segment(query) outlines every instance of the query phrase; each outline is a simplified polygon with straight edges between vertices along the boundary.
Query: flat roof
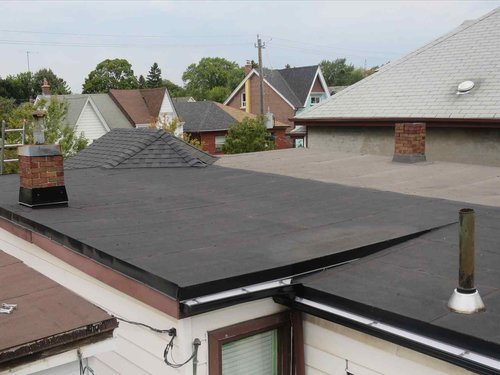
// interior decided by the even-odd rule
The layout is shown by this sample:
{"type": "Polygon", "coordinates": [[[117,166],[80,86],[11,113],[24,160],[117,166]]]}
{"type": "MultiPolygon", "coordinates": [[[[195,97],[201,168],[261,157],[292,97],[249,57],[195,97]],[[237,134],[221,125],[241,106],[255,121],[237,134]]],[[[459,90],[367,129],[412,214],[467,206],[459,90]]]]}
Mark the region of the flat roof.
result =
{"type": "Polygon", "coordinates": [[[186,299],[301,273],[380,250],[390,242],[456,221],[457,203],[307,180],[213,166],[202,168],[140,168],[124,170],[92,168],[65,171],[65,180],[70,202],[68,207],[44,209],[29,209],[18,204],[19,176],[0,176],[0,214],[95,260],[179,300],[186,299]]]}
{"type": "Polygon", "coordinates": [[[38,359],[42,352],[50,350],[50,355],[63,351],[74,342],[86,339],[91,339],[95,342],[112,336],[113,329],[117,327],[117,321],[104,311],[88,302],[84,299],[34,270],[28,267],[24,263],[0,250],[0,303],[17,304],[17,308],[9,314],[0,314],[0,369],[5,369],[17,365],[22,361],[38,359]]]}

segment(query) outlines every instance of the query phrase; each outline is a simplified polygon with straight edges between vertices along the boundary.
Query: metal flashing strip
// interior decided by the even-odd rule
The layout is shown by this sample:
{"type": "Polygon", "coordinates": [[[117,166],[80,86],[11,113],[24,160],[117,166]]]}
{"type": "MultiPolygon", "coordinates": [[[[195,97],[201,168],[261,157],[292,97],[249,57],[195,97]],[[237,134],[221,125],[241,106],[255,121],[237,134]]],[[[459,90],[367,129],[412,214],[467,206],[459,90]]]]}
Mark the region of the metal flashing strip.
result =
{"type": "Polygon", "coordinates": [[[193,306],[226,299],[238,296],[243,295],[249,294],[281,287],[291,285],[292,278],[282,279],[253,285],[234,289],[218,293],[211,294],[182,301],[180,302],[190,307],[193,306]]]}
{"type": "Polygon", "coordinates": [[[393,335],[417,343],[453,356],[463,358],[467,360],[496,370],[500,370],[500,360],[485,356],[454,345],[447,344],[441,341],[417,334],[407,330],[402,329],[383,323],[340,309],[299,297],[295,297],[294,302],[344,318],[360,324],[365,325],[385,333],[393,335]]]}

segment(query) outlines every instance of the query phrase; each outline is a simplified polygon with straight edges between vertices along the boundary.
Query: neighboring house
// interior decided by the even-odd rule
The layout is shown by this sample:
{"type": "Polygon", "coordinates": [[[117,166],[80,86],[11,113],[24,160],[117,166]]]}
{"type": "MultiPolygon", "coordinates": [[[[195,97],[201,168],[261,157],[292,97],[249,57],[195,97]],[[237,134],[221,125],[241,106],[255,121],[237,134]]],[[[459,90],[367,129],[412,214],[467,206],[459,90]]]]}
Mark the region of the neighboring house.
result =
{"type": "MultiPolygon", "coordinates": [[[[457,213],[464,203],[373,190],[213,165],[215,158],[161,131],[149,129],[111,131],[68,161],[63,177],[70,196],[70,205],[32,210],[19,205],[19,176],[0,176],[0,246],[10,253],[17,253],[25,263],[119,317],[158,329],[154,332],[147,327],[123,323],[115,330],[117,345],[112,353],[95,355],[95,374],[180,374],[217,375],[237,372],[263,374],[468,374],[468,370],[488,374],[500,372],[500,283],[499,208],[469,205],[478,212],[477,283],[486,304],[486,312],[469,315],[450,313],[446,304],[458,280],[457,213]],[[169,362],[195,359],[178,369],[165,363],[165,354],[169,362]]],[[[261,154],[263,167],[280,159],[280,151],[261,154]]],[[[293,168],[308,168],[307,160],[293,168]]],[[[328,172],[321,168],[318,179],[328,172]]]]}
{"type": "MultiPolygon", "coordinates": [[[[103,355],[112,351],[114,347],[113,331],[117,326],[117,320],[99,308],[26,265],[20,260],[0,250],[0,312],[0,374],[36,374],[40,375],[59,374],[81,374],[82,366],[92,369],[96,360],[96,355],[103,355]]],[[[0,248],[8,247],[11,251],[16,248],[3,242],[0,248]]],[[[18,254],[14,251],[18,257],[23,258],[22,253],[18,254]]]]}
{"type": "MultiPolygon", "coordinates": [[[[264,112],[271,112],[278,121],[292,125],[291,119],[303,110],[321,102],[330,96],[328,87],[319,66],[315,65],[303,67],[279,69],[280,70],[263,69],[264,77],[264,112]]],[[[253,69],[251,63],[247,62],[245,69],[246,75],[244,79],[226,100],[224,104],[234,108],[244,110],[249,113],[261,114],[260,101],[260,81],[258,69],[253,69]]]]}
{"type": "Polygon", "coordinates": [[[174,105],[178,103],[185,102],[196,102],[196,100],[192,97],[173,97],[172,100],[174,104],[174,105]]]}
{"type": "MultiPolygon", "coordinates": [[[[83,133],[90,143],[104,135],[112,129],[119,128],[131,128],[132,126],[126,117],[122,114],[120,110],[107,94],[71,94],[67,95],[60,95],[54,96],[58,100],[66,102],[68,106],[68,110],[66,120],[69,125],[73,126],[78,134],[83,133]]],[[[42,88],[43,94],[37,97],[35,104],[41,99],[50,100],[51,97],[49,84],[45,82],[42,88]]]]}
{"type": "MultiPolygon", "coordinates": [[[[256,115],[214,102],[210,101],[203,101],[199,102],[179,102],[175,104],[178,116],[183,123],[183,127],[184,131],[200,141],[204,151],[214,154],[221,154],[227,133],[228,129],[237,122],[241,122],[245,117],[256,118],[256,115]]],[[[275,142],[277,149],[290,148],[290,140],[286,133],[288,125],[275,120],[273,126],[268,129],[275,142]]]]}
{"type": "Polygon", "coordinates": [[[466,22],[456,29],[398,60],[381,67],[377,72],[336,94],[322,104],[296,115],[294,123],[308,126],[308,146],[312,148],[390,155],[394,148],[393,136],[395,123],[423,123],[426,127],[426,154],[428,159],[500,166],[500,69],[493,69],[500,60],[500,7],[478,19],[466,22]]]}
{"type": "MultiPolygon", "coordinates": [[[[130,89],[126,90],[110,89],[109,95],[128,119],[133,126],[139,128],[148,127],[152,125],[161,126],[162,123],[168,124],[172,122],[177,116],[172,100],[166,88],[153,88],[151,89],[130,89]]],[[[177,136],[182,135],[182,127],[178,127],[175,133],[177,136]]]]}

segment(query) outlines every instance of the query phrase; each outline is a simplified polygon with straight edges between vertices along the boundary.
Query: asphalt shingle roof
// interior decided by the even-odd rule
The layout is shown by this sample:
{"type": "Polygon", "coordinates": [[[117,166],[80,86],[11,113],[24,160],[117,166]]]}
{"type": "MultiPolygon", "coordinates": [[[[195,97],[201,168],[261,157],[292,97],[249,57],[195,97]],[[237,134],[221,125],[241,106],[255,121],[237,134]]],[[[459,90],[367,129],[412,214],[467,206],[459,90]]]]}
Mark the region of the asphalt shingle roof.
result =
{"type": "Polygon", "coordinates": [[[328,100],[301,113],[296,117],[301,119],[326,118],[446,118],[463,119],[472,118],[483,119],[488,118],[500,120],[500,7],[473,22],[466,22],[456,29],[399,60],[382,67],[379,71],[333,96],[328,100]],[[457,96],[457,88],[460,83],[471,79],[476,85],[469,93],[457,96]]]}
{"type": "Polygon", "coordinates": [[[184,132],[198,132],[222,130],[227,130],[232,125],[238,121],[219,107],[215,102],[209,101],[201,101],[199,102],[179,102],[175,103],[176,111],[181,121],[185,122],[184,127],[184,132]]]}
{"type": "Polygon", "coordinates": [[[134,124],[148,124],[155,121],[159,114],[164,95],[166,95],[166,88],[155,88],[153,89],[131,89],[123,90],[113,89],[109,91],[109,94],[121,109],[127,118],[134,124]]]}
{"type": "Polygon", "coordinates": [[[309,66],[292,68],[281,69],[276,71],[281,75],[292,91],[298,99],[301,104],[300,106],[304,106],[306,100],[318,69],[318,64],[313,66],[309,66]]]}
{"type": "Polygon", "coordinates": [[[100,167],[105,168],[165,168],[188,167],[204,167],[213,163],[217,158],[195,148],[163,130],[149,129],[115,129],[96,140],[89,146],[65,162],[65,169],[76,169],[100,167]]]}

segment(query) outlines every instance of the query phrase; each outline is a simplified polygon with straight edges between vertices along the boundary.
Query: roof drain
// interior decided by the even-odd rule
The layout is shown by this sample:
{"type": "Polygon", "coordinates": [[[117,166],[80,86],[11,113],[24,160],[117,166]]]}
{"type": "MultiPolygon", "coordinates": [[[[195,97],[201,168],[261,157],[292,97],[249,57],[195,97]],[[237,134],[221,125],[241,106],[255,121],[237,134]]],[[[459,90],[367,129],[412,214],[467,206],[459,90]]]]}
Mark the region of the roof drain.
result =
{"type": "Polygon", "coordinates": [[[485,306],[477,290],[474,286],[474,265],[475,249],[474,245],[475,233],[475,214],[473,209],[466,208],[459,211],[459,247],[460,251],[459,260],[459,285],[454,291],[448,303],[448,307],[454,312],[465,314],[471,314],[485,310],[485,306]]]}

